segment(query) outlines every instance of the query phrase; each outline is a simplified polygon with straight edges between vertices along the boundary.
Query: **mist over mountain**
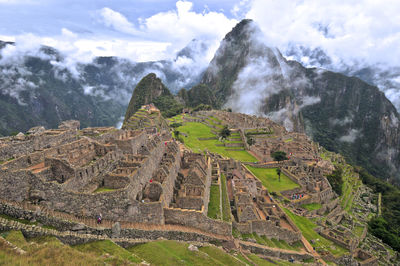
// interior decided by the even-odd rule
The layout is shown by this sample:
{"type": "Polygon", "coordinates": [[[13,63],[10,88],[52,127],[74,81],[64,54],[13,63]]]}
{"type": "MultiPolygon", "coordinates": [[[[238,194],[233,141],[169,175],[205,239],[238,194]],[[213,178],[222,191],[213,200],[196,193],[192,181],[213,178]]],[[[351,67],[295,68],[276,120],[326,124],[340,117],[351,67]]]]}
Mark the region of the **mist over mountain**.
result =
{"type": "Polygon", "coordinates": [[[143,77],[150,73],[156,73],[173,93],[183,88],[189,88],[198,83],[202,72],[208,64],[205,60],[208,47],[206,43],[199,40],[193,40],[171,60],[166,60],[150,62],[133,62],[127,59],[112,57],[95,57],[91,63],[72,62],[54,48],[41,46],[36,50],[18,50],[18,44],[0,42],[0,134],[7,135],[16,131],[24,131],[36,125],[42,125],[49,128],[55,127],[62,121],[68,119],[79,119],[83,127],[92,126],[114,126],[124,115],[134,88],[143,77]]]}
{"type": "MultiPolygon", "coordinates": [[[[310,49],[295,47],[290,51],[285,49],[285,56],[276,48],[267,46],[260,30],[252,20],[243,20],[228,33],[222,41],[211,62],[206,61],[210,52],[208,42],[194,39],[172,59],[149,62],[136,62],[116,57],[97,57],[88,63],[74,62],[53,48],[43,46],[35,50],[18,51],[18,44],[0,42],[0,99],[1,103],[0,134],[5,135],[15,131],[23,131],[37,125],[55,127],[61,120],[78,119],[83,126],[105,126],[116,125],[123,117],[133,90],[140,80],[153,72],[171,92],[178,95],[179,104],[194,107],[200,104],[206,104],[218,108],[231,108],[235,111],[266,116],[293,131],[304,132],[330,150],[343,153],[351,163],[362,165],[375,175],[388,177],[399,176],[399,115],[394,106],[374,84],[386,87],[385,95],[397,97],[395,69],[391,72],[370,68],[347,67],[336,73],[326,70],[337,65],[336,59],[332,59],[321,49],[310,49]],[[321,68],[306,68],[301,63],[307,66],[321,66],[321,68]],[[350,74],[361,78],[348,77],[350,74]],[[300,63],[289,59],[299,59],[300,63]]],[[[159,104],[176,101],[171,95],[167,100],[161,99],[159,104]]],[[[146,95],[146,86],[141,86],[141,95],[146,95]]]]}
{"type": "Polygon", "coordinates": [[[400,111],[400,67],[389,66],[382,64],[372,64],[364,62],[353,62],[353,63],[338,59],[334,60],[324,52],[324,50],[320,48],[311,49],[300,45],[291,44],[283,52],[286,58],[291,60],[295,60],[299,62],[304,66],[309,68],[314,67],[321,68],[351,76],[357,77],[370,84],[378,87],[395,106],[398,111],[400,111]]]}
{"type": "MultiPolygon", "coordinates": [[[[252,20],[243,20],[225,37],[205,73],[201,82],[213,90],[221,106],[230,107],[234,111],[267,116],[273,120],[282,124],[289,130],[304,132],[328,149],[344,154],[348,160],[355,164],[362,165],[377,176],[394,177],[399,178],[399,170],[400,131],[399,122],[400,116],[393,105],[378,88],[367,83],[358,78],[352,77],[318,68],[306,68],[296,61],[291,61],[284,58],[278,49],[267,46],[263,41],[260,30],[252,20]]],[[[320,59],[329,60],[320,53],[320,59]]]]}

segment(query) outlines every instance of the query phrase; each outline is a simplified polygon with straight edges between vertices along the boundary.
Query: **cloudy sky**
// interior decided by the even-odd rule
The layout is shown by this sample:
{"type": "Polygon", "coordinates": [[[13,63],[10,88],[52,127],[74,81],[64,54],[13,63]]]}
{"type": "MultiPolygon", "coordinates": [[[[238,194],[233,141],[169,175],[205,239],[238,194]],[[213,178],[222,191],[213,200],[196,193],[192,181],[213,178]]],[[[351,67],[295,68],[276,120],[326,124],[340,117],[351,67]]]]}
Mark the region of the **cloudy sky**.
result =
{"type": "Polygon", "coordinates": [[[136,61],[142,61],[164,59],[172,56],[194,38],[207,40],[216,47],[225,34],[242,18],[252,18],[259,24],[265,35],[265,40],[269,45],[284,49],[290,43],[300,44],[312,48],[321,47],[335,60],[346,60],[374,64],[386,64],[399,67],[400,49],[400,1],[396,0],[319,0],[222,0],[200,1],[152,0],[30,0],[0,0],[0,39],[5,40],[17,41],[21,49],[29,49],[36,45],[43,44],[51,45],[72,56],[84,61],[90,60],[93,55],[115,55],[129,58],[136,61]]]}

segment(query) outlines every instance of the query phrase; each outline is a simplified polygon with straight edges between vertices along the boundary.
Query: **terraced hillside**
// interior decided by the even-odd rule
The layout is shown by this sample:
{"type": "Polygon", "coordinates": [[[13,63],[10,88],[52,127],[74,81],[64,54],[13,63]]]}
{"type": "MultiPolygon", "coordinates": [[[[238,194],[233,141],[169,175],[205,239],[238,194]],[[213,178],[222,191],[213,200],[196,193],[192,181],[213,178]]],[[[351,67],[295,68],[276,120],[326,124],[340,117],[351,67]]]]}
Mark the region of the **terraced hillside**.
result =
{"type": "Polygon", "coordinates": [[[0,150],[4,155],[15,154],[16,158],[1,162],[0,179],[2,192],[0,201],[0,263],[21,265],[74,264],[107,264],[118,265],[148,263],[152,265],[308,265],[397,265],[399,256],[395,251],[368,232],[367,221],[380,215],[378,196],[362,183],[356,170],[339,155],[328,152],[301,134],[288,132],[282,127],[264,118],[219,111],[203,111],[175,116],[165,120],[156,107],[150,104],[144,106],[128,119],[124,126],[128,130],[118,130],[111,128],[91,128],[78,130],[76,121],[65,122],[58,130],[43,131],[36,129],[32,135],[12,137],[4,140],[0,150]],[[41,151],[19,150],[20,156],[14,151],[23,144],[27,147],[45,137],[49,140],[41,151]],[[275,151],[283,151],[291,158],[281,161],[273,161],[270,154],[275,151]],[[48,197],[53,192],[46,190],[50,185],[61,192],[56,197],[48,197]],[[83,198],[91,209],[84,209],[85,203],[75,207],[74,202],[83,198]],[[7,186],[10,180],[18,181],[19,191],[7,186]],[[24,182],[29,178],[43,182],[43,186],[24,182]],[[75,199],[68,204],[59,200],[61,196],[75,199]],[[19,181],[20,172],[28,176],[19,181]],[[18,193],[28,186],[28,193],[18,193]],[[64,190],[67,185],[77,191],[64,190]],[[96,222],[100,211],[104,215],[96,222]],[[9,193],[10,197],[4,198],[3,193],[9,193]]]}

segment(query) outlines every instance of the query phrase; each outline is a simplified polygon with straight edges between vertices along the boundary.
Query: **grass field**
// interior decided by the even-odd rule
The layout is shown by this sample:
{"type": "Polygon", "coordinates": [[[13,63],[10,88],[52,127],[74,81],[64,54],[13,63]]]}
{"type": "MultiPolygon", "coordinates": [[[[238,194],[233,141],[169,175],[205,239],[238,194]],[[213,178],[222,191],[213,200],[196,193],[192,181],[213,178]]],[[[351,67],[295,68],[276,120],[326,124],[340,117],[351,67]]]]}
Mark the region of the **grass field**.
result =
{"type": "Polygon", "coordinates": [[[184,144],[195,152],[201,152],[206,149],[212,152],[217,153],[221,155],[226,157],[230,157],[237,160],[248,162],[254,162],[258,160],[246,151],[245,150],[237,151],[226,150],[226,148],[222,146],[216,146],[216,144],[222,144],[222,142],[215,140],[198,140],[198,138],[204,138],[217,137],[212,132],[210,127],[201,123],[193,122],[188,122],[181,126],[177,128],[177,130],[187,135],[187,137],[183,137],[184,141],[184,144]]]}
{"type": "Polygon", "coordinates": [[[190,251],[188,248],[189,244],[166,240],[164,241],[157,241],[135,246],[127,249],[132,253],[136,254],[153,265],[226,265],[245,265],[244,263],[225,252],[215,247],[203,247],[199,248],[199,251],[190,251]]]}
{"type": "Polygon", "coordinates": [[[319,203],[312,203],[308,204],[304,204],[300,206],[302,207],[309,211],[317,210],[321,208],[323,206],[319,203]]]}
{"type": "Polygon", "coordinates": [[[222,210],[223,220],[226,221],[230,222],[231,220],[231,212],[230,205],[227,192],[227,187],[226,182],[227,184],[226,178],[224,174],[222,174],[221,176],[221,180],[222,204],[222,210]]]}
{"type": "Polygon", "coordinates": [[[290,250],[294,250],[299,251],[303,246],[302,242],[297,242],[291,245],[290,245],[286,242],[282,240],[273,239],[269,239],[265,236],[259,236],[258,234],[254,233],[252,234],[241,234],[242,238],[246,240],[250,238],[254,239],[259,244],[264,245],[270,247],[283,249],[290,250]]]}
{"type": "MultiPolygon", "coordinates": [[[[0,265],[105,265],[105,263],[115,265],[127,264],[133,261],[128,261],[115,257],[106,261],[106,259],[91,252],[82,252],[74,248],[67,245],[63,245],[59,240],[53,237],[42,237],[26,240],[20,231],[13,231],[9,232],[3,232],[1,235],[7,240],[27,252],[23,255],[17,255],[14,250],[11,249],[2,242],[0,242],[0,265]]],[[[141,261],[136,261],[137,263],[141,261]]]]}
{"type": "Polygon", "coordinates": [[[207,216],[213,219],[221,219],[220,200],[220,189],[219,185],[211,185],[210,190],[210,198],[208,207],[208,211],[207,216]]]}
{"type": "Polygon", "coordinates": [[[262,183],[270,192],[278,192],[293,189],[297,187],[299,187],[299,185],[294,182],[284,174],[282,172],[281,175],[280,182],[276,171],[276,168],[257,168],[249,166],[247,166],[248,168],[262,183]]]}
{"type": "Polygon", "coordinates": [[[115,189],[108,188],[102,187],[100,187],[96,189],[93,193],[104,192],[111,191],[115,191],[115,189]]]}
{"type": "Polygon", "coordinates": [[[119,246],[113,242],[109,240],[104,240],[102,241],[97,241],[84,244],[80,245],[73,246],[73,248],[82,252],[97,255],[98,257],[103,256],[107,254],[113,254],[110,257],[105,259],[105,262],[108,262],[112,264],[118,264],[124,262],[140,263],[142,260],[138,256],[119,246]]]}
{"type": "Polygon", "coordinates": [[[167,240],[150,242],[125,249],[108,240],[102,241],[97,241],[79,245],[71,246],[62,244],[56,237],[39,237],[26,240],[20,231],[11,231],[9,232],[0,232],[0,235],[13,244],[26,251],[25,255],[19,255],[11,248],[0,241],[0,265],[132,265],[136,265],[144,261],[156,265],[246,265],[243,261],[216,247],[210,246],[200,247],[198,251],[190,251],[188,248],[189,244],[180,242],[167,240]]]}
{"type": "Polygon", "coordinates": [[[317,252],[320,247],[320,249],[327,250],[333,254],[333,255],[338,256],[342,255],[348,252],[347,250],[343,248],[324,238],[316,232],[315,233],[314,228],[318,226],[308,219],[304,217],[293,214],[289,209],[283,208],[286,213],[289,217],[296,225],[300,230],[305,238],[309,241],[314,240],[315,244],[312,245],[317,248],[317,252]]]}

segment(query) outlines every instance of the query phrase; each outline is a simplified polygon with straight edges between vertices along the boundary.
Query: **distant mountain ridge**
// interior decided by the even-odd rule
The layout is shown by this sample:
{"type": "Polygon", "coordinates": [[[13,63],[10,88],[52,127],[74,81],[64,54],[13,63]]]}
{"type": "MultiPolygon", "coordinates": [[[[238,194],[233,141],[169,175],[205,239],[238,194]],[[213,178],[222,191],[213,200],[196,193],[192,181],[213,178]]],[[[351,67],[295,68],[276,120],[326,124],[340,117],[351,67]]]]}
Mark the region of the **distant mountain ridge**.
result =
{"type": "Polygon", "coordinates": [[[98,57],[88,64],[77,64],[74,69],[69,66],[62,54],[54,48],[43,46],[37,51],[10,58],[1,57],[2,51],[7,45],[14,45],[13,43],[0,41],[0,135],[8,135],[14,132],[24,131],[36,125],[42,125],[48,128],[55,128],[62,120],[75,119],[80,120],[82,127],[95,126],[113,126],[123,117],[133,90],[140,80],[149,73],[156,73],[174,93],[183,88],[189,88],[198,83],[202,72],[202,66],[178,64],[178,60],[189,61],[201,55],[207,48],[204,42],[194,39],[188,46],[178,53],[174,60],[166,60],[136,63],[125,59],[114,57],[98,57]]]}

